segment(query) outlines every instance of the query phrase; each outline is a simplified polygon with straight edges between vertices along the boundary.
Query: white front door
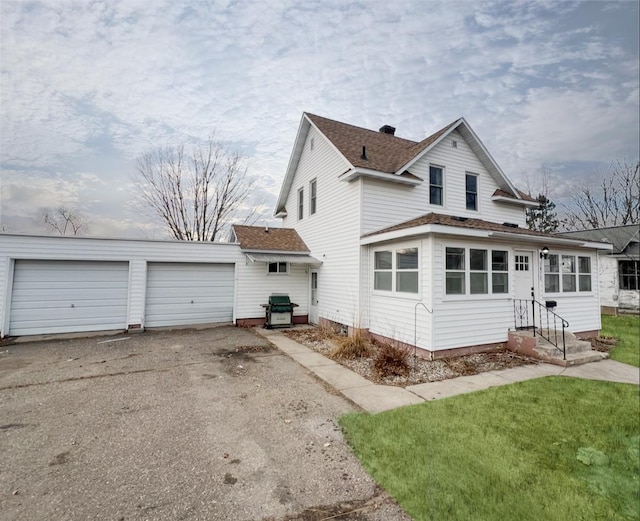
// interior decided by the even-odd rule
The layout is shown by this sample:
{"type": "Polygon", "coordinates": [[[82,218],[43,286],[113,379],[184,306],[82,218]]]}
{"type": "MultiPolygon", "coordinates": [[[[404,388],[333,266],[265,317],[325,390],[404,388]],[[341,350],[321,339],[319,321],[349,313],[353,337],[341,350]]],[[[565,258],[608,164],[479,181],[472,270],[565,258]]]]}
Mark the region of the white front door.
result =
{"type": "Polygon", "coordinates": [[[533,261],[534,259],[532,251],[520,251],[517,250],[514,252],[515,256],[515,298],[517,299],[532,300],[532,290],[534,286],[533,265],[533,261]]]}
{"type": "Polygon", "coordinates": [[[318,273],[315,269],[310,272],[310,296],[309,319],[310,324],[318,324],[318,273]]]}

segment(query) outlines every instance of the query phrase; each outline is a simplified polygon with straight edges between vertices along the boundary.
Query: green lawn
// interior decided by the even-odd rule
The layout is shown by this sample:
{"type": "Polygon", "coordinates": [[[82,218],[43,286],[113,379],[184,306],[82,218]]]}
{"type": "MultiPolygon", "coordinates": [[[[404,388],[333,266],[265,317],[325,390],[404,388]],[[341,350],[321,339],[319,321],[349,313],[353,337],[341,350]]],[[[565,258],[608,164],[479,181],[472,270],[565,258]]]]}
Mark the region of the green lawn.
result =
{"type": "Polygon", "coordinates": [[[601,336],[614,337],[620,341],[615,348],[610,351],[610,358],[621,362],[640,367],[640,318],[632,316],[618,316],[602,315],[602,325],[601,336]]]}
{"type": "Polygon", "coordinates": [[[560,377],[549,377],[425,403],[376,415],[360,413],[346,415],[339,420],[348,441],[366,469],[399,503],[414,520],[521,520],[640,520],[640,422],[638,386],[560,377]]]}

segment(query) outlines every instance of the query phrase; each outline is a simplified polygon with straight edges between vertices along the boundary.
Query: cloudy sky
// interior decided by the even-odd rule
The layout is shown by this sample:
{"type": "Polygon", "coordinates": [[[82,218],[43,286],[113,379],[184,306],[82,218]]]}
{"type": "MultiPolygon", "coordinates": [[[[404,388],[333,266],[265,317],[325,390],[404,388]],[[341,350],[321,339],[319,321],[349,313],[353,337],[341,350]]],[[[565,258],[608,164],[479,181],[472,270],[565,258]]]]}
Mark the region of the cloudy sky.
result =
{"type": "Polygon", "coordinates": [[[264,219],[270,218],[303,110],[375,130],[385,123],[397,127],[396,135],[417,141],[463,115],[506,173],[522,187],[545,163],[553,172],[555,197],[564,198],[574,185],[606,167],[613,160],[638,158],[639,130],[638,2],[509,1],[505,2],[408,0],[216,0],[203,2],[171,0],[0,1],[0,231],[42,233],[41,216],[44,207],[76,206],[90,219],[90,235],[160,238],[164,233],[137,204],[131,184],[138,156],[154,147],[206,138],[211,133],[247,157],[266,205],[264,219]]]}

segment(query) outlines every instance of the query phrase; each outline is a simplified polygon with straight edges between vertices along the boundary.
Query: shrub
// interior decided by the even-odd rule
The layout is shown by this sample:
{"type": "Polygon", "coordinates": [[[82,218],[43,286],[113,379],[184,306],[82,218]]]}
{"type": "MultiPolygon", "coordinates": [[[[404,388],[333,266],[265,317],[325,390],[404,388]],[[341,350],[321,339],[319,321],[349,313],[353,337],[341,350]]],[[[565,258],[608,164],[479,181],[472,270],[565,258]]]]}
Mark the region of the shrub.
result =
{"type": "Polygon", "coordinates": [[[410,367],[409,362],[410,352],[409,348],[386,342],[384,343],[377,343],[378,349],[374,361],[374,367],[375,371],[379,377],[396,376],[407,376],[410,371],[410,367]]]}
{"type": "Polygon", "coordinates": [[[341,337],[336,340],[338,345],[332,352],[331,357],[339,359],[354,359],[369,356],[371,351],[370,346],[364,334],[358,331],[356,331],[353,336],[345,337],[341,337]]]}

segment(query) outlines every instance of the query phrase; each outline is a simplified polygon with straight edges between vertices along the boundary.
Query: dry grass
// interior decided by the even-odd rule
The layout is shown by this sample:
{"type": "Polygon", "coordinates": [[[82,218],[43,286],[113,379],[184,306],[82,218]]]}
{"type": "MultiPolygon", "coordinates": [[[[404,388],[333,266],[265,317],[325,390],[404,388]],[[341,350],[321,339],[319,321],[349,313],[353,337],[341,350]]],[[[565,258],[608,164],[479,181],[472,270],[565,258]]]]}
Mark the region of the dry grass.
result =
{"type": "Polygon", "coordinates": [[[337,345],[335,349],[331,353],[331,357],[335,359],[352,360],[359,358],[367,357],[371,355],[371,348],[370,344],[363,334],[358,332],[350,337],[340,337],[336,339],[337,345]]]}
{"type": "Polygon", "coordinates": [[[374,358],[373,364],[376,374],[381,378],[392,376],[396,376],[407,377],[410,371],[409,360],[410,356],[410,352],[408,348],[387,342],[375,342],[377,349],[374,358]]]}

